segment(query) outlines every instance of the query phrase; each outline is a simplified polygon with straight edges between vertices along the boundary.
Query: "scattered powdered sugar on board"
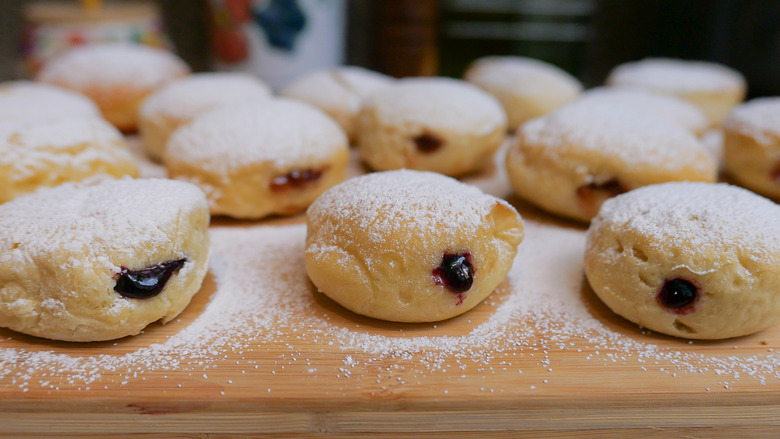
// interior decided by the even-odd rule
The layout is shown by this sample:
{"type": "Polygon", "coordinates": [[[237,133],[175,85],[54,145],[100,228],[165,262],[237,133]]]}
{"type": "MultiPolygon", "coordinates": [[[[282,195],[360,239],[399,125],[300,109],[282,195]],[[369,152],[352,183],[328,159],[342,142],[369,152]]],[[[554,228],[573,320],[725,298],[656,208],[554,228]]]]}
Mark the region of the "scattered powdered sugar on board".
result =
{"type": "MultiPolygon", "coordinates": [[[[343,353],[343,361],[338,361],[337,378],[361,377],[371,365],[400,364],[420,375],[442,372],[449,367],[458,368],[462,377],[508,366],[498,360],[500,353],[538,354],[537,360],[519,363],[524,368],[543,367],[551,372],[555,365],[551,354],[562,351],[606,364],[633,362],[644,371],[649,366],[668,374],[714,373],[713,382],[750,376],[764,383],[770,379],[780,379],[780,355],[773,351],[766,354],[715,356],[658,345],[612,329],[593,314],[582,297],[582,255],[585,243],[585,231],[526,221],[527,234],[506,282],[490,301],[494,307],[488,317],[460,335],[438,335],[400,329],[385,335],[368,325],[338,323],[340,317],[318,304],[318,299],[304,271],[303,257],[305,225],[234,227],[212,227],[213,257],[211,271],[217,286],[207,305],[193,321],[168,339],[121,354],[74,355],[65,349],[49,350],[45,346],[5,347],[0,337],[0,381],[26,389],[48,386],[48,376],[67,375],[69,385],[88,385],[112,374],[120,374],[121,386],[152,371],[193,371],[207,379],[206,369],[219,367],[221,362],[268,343],[284,343],[292,353],[286,359],[297,360],[298,343],[343,353]]],[[[306,359],[309,373],[321,375],[326,368],[315,359],[306,359]]]]}

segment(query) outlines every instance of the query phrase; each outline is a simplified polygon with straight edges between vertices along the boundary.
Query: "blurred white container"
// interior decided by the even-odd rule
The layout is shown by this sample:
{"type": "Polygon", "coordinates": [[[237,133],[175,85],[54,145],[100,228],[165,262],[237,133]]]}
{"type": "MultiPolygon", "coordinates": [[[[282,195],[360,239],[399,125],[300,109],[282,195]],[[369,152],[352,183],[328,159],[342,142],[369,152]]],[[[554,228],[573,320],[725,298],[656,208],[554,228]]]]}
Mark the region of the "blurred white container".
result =
{"type": "Polygon", "coordinates": [[[212,23],[212,41],[215,69],[220,70],[249,72],[257,75],[277,90],[295,78],[312,70],[343,64],[346,17],[346,2],[342,0],[210,0],[212,23]]]}

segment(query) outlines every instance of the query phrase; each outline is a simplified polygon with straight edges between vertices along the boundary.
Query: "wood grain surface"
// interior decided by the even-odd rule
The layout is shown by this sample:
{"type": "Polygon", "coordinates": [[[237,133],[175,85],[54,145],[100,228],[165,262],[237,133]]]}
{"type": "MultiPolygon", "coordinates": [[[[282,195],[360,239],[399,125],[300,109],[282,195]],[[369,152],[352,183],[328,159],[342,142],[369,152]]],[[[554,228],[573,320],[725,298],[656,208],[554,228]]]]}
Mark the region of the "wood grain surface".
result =
{"type": "MultiPolygon", "coordinates": [[[[178,319],[166,325],[153,324],[140,335],[110,342],[80,344],[53,342],[0,329],[0,360],[12,368],[0,377],[0,435],[18,437],[62,436],[67,437],[265,437],[284,438],[322,436],[347,438],[448,437],[482,438],[551,437],[561,438],[662,437],[776,437],[780,429],[780,382],[771,366],[780,345],[780,327],[751,336],[726,341],[693,343],[644,331],[607,310],[583,280],[579,296],[595,319],[629,343],[629,348],[611,350],[584,337],[548,340],[538,335],[517,341],[516,346],[474,346],[474,357],[446,353],[429,355],[432,365],[419,352],[412,355],[375,355],[360,349],[344,350],[342,337],[325,333],[310,338],[293,322],[278,325],[272,336],[261,334],[243,340],[238,352],[231,343],[215,344],[204,358],[182,358],[180,365],[144,370],[142,365],[76,371],[62,365],[31,364],[21,361],[28,353],[49,352],[71,358],[117,357],[156,345],[187,328],[206,311],[219,291],[213,274],[208,275],[201,291],[178,319]],[[660,359],[644,358],[630,346],[650,346],[668,353],[660,359]],[[768,369],[753,373],[730,370],[728,364],[768,365],[768,369]],[[704,364],[696,364],[689,354],[700,354],[704,364]],[[16,355],[23,366],[13,367],[16,355]]],[[[504,284],[487,300],[463,316],[435,324],[402,325],[377,321],[352,314],[313,290],[304,299],[309,315],[327,316],[330,325],[352,332],[390,337],[447,336],[452,343],[493,316],[511,288],[504,284]]],[[[555,219],[509,196],[527,222],[583,231],[584,226],[555,219]]],[[[302,224],[302,216],[250,222],[215,219],[212,227],[243,229],[302,224]]],[[[498,191],[508,191],[501,172],[495,169],[473,179],[498,191]]],[[[506,334],[543,323],[531,320],[507,322],[506,334]]]]}

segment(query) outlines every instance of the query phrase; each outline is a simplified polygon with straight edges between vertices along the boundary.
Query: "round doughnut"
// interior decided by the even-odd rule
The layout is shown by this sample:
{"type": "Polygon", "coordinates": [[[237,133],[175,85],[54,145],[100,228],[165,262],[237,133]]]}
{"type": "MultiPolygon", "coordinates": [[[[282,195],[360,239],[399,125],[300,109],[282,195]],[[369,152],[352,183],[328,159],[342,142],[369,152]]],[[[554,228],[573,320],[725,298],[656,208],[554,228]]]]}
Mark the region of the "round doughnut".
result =
{"type": "Polygon", "coordinates": [[[688,102],[673,96],[636,88],[616,87],[601,87],[589,90],[576,100],[575,104],[585,103],[589,104],[593,102],[606,105],[610,105],[622,108],[624,107],[647,112],[655,116],[664,118],[687,129],[699,137],[703,136],[708,129],[709,123],[699,108],[688,102]]]}
{"type": "Polygon", "coordinates": [[[100,111],[90,99],[78,93],[56,86],[28,81],[19,80],[0,83],[0,122],[15,121],[44,120],[66,117],[101,117],[100,111]]]}
{"type": "Polygon", "coordinates": [[[155,92],[143,102],[140,108],[139,119],[143,147],[149,156],[156,160],[161,160],[169,137],[177,128],[190,122],[198,115],[218,106],[257,99],[264,99],[271,96],[270,88],[259,79],[247,74],[222,72],[220,73],[199,73],[173,81],[155,92]]]}
{"type": "Polygon", "coordinates": [[[165,165],[171,177],[191,182],[197,185],[206,193],[212,214],[247,219],[255,219],[274,214],[291,214],[301,212],[326,189],[345,179],[348,159],[348,143],[345,135],[335,122],[318,109],[296,101],[276,98],[221,107],[206,112],[174,133],[168,143],[164,158],[165,165]]]}
{"type": "Polygon", "coordinates": [[[511,267],[524,231],[520,216],[511,205],[473,187],[436,173],[406,170],[375,173],[353,178],[328,190],[310,206],[307,212],[307,231],[305,255],[305,269],[317,289],[353,312],[379,319],[404,322],[423,322],[443,320],[466,312],[487,297],[503,280],[511,267]]]}
{"type": "Polygon", "coordinates": [[[295,80],[283,89],[280,94],[285,97],[302,101],[320,109],[337,121],[351,141],[355,141],[357,120],[364,100],[374,92],[391,84],[394,80],[386,75],[358,67],[346,66],[322,70],[318,70],[300,77],[295,80]]]}
{"type": "Polygon", "coordinates": [[[724,123],[724,169],[739,184],[758,193],[780,201],[780,97],[754,99],[734,109],[724,123]]]}
{"type": "Polygon", "coordinates": [[[93,100],[101,110],[103,117],[122,131],[131,132],[137,129],[139,108],[143,100],[158,88],[173,79],[187,75],[190,71],[186,64],[170,52],[146,46],[123,43],[100,43],[76,47],[67,51],[45,63],[37,76],[37,80],[67,88],[81,93],[93,100]]]}
{"type": "Polygon", "coordinates": [[[723,65],[709,62],[659,58],[650,58],[639,61],[627,63],[618,66],[608,75],[607,85],[640,88],[675,96],[696,105],[706,117],[711,126],[719,126],[730,111],[745,98],[747,85],[744,77],[737,71],[723,65]]]}
{"type": "Polygon", "coordinates": [[[780,206],[747,190],[724,184],[689,183],[668,183],[638,189],[606,201],[588,229],[584,260],[585,272],[590,285],[603,302],[616,313],[639,325],[668,335],[696,339],[719,339],[747,335],[764,329],[780,320],[780,206]]]}
{"type": "Polygon", "coordinates": [[[392,170],[404,168],[436,172],[452,176],[457,176],[478,171],[493,163],[493,156],[503,143],[506,133],[506,116],[498,101],[487,93],[464,81],[446,78],[410,78],[401,80],[376,92],[366,100],[359,118],[357,146],[362,160],[375,170],[392,170]]]}
{"type": "Polygon", "coordinates": [[[93,117],[72,117],[33,121],[0,123],[0,204],[40,189],[53,187],[66,182],[79,181],[94,177],[105,177],[138,176],[138,168],[121,134],[112,126],[102,119],[93,117]]]}
{"type": "Polygon", "coordinates": [[[516,56],[488,56],[476,60],[466,70],[463,78],[493,95],[500,101],[507,115],[509,131],[514,131],[526,121],[546,114],[577,98],[583,90],[583,86],[574,76],[554,65],[535,59],[516,56]]]}
{"type": "Polygon", "coordinates": [[[0,206],[0,325],[22,333],[52,339],[83,342],[113,339],[135,334],[154,321],[168,322],[180,313],[199,289],[206,272],[209,254],[208,209],[202,191],[186,183],[160,179],[105,180],[89,187],[69,184],[16,199],[0,206]]]}
{"type": "Polygon", "coordinates": [[[700,142],[691,132],[665,119],[653,116],[645,112],[595,103],[571,104],[543,117],[532,120],[520,128],[507,153],[506,167],[511,185],[519,196],[552,213],[587,222],[597,213],[602,202],[609,197],[643,186],[672,181],[715,181],[717,170],[714,162],[700,142]]]}

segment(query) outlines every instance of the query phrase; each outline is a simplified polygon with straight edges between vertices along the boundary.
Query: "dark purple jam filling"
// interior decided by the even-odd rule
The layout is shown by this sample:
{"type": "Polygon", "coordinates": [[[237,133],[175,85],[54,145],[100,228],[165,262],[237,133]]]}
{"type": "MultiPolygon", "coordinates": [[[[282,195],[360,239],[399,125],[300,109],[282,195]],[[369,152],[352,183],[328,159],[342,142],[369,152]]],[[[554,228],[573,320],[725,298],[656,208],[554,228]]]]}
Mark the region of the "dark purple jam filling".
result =
{"type": "Polygon", "coordinates": [[[687,314],[693,311],[694,304],[699,295],[699,289],[697,285],[687,280],[680,278],[674,278],[665,281],[657,295],[656,299],[659,305],[676,314],[687,314]]]}
{"type": "Polygon", "coordinates": [[[324,169],[306,169],[302,170],[294,169],[287,174],[273,177],[271,181],[270,188],[272,192],[278,192],[290,189],[297,189],[302,187],[309,183],[319,180],[325,171],[324,169]]]}
{"type": "Polygon", "coordinates": [[[433,270],[433,275],[435,284],[444,286],[453,293],[458,294],[464,293],[470,289],[473,283],[473,274],[474,270],[472,266],[470,252],[463,254],[445,254],[440,265],[433,270]]]}
{"type": "Polygon", "coordinates": [[[432,153],[440,149],[443,144],[443,141],[437,137],[431,134],[424,133],[415,137],[413,140],[418,150],[423,153],[432,153]]]}
{"type": "Polygon", "coordinates": [[[117,280],[114,290],[122,296],[126,298],[137,299],[144,299],[157,296],[163,289],[170,277],[180,269],[186,261],[186,259],[179,259],[158,264],[138,270],[132,271],[121,265],[121,270],[117,275],[117,280]]]}

